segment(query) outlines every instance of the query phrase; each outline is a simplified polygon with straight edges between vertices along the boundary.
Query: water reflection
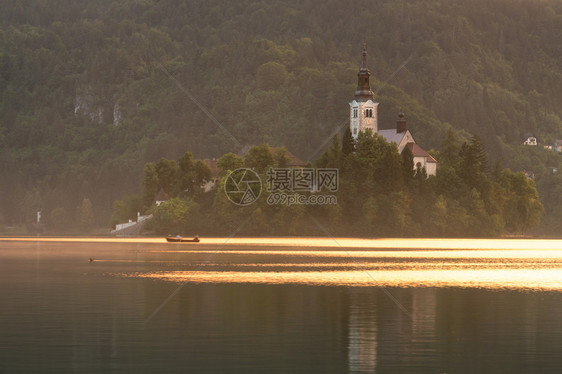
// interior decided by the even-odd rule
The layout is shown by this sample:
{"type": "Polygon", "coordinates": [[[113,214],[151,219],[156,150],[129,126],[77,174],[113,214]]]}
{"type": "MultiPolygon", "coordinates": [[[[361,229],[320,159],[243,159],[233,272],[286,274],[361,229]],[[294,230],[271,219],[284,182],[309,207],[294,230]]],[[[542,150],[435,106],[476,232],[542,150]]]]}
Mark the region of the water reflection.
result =
{"type": "Polygon", "coordinates": [[[351,372],[375,372],[377,362],[377,348],[378,344],[377,337],[376,310],[374,307],[374,298],[372,294],[363,295],[355,290],[350,290],[350,296],[348,337],[349,341],[348,348],[348,354],[349,368],[351,372]]]}
{"type": "Polygon", "coordinates": [[[540,290],[560,290],[560,259],[556,250],[532,249],[459,251],[411,250],[357,250],[350,253],[340,250],[273,249],[264,247],[233,246],[234,251],[215,252],[212,247],[128,243],[22,242],[0,243],[0,314],[4,323],[0,324],[0,372],[137,372],[258,373],[397,372],[401,373],[486,372],[561,372],[562,329],[561,292],[539,292],[540,290]],[[409,313],[404,313],[377,285],[384,285],[409,313]],[[171,294],[180,289],[149,323],[144,322],[171,294]]]}

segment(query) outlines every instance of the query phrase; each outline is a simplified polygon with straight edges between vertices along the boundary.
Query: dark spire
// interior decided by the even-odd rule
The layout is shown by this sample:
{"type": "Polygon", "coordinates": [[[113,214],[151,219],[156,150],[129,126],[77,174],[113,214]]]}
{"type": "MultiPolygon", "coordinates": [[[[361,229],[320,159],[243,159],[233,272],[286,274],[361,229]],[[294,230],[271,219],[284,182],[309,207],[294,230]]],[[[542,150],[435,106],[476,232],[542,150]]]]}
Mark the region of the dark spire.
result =
{"type": "Polygon", "coordinates": [[[362,64],[361,68],[363,69],[367,69],[367,56],[366,43],[363,44],[362,60],[362,64]]]}
{"type": "Polygon", "coordinates": [[[358,74],[358,82],[357,89],[355,93],[355,99],[359,101],[365,101],[373,98],[373,93],[370,87],[370,72],[367,66],[367,57],[366,42],[363,46],[362,59],[362,64],[360,70],[358,74]]]}

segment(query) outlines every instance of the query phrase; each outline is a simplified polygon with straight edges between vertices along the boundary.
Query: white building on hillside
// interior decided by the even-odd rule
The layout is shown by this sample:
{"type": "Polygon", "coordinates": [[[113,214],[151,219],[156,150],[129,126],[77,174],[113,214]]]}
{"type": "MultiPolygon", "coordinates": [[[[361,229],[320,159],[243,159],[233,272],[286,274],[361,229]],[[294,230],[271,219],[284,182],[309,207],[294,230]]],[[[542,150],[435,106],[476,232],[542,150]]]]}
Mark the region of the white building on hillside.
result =
{"type": "Polygon", "coordinates": [[[405,117],[403,113],[399,113],[396,128],[378,130],[378,107],[379,103],[376,102],[370,86],[370,72],[367,66],[367,52],[364,44],[362,55],[362,63],[358,75],[358,83],[355,95],[354,100],[349,103],[350,107],[350,130],[354,139],[358,138],[359,132],[369,129],[385,138],[388,143],[395,142],[400,153],[407,147],[411,150],[414,156],[414,170],[418,163],[425,168],[428,176],[435,175],[438,167],[437,161],[417,144],[409,130],[407,129],[405,117]]]}
{"type": "Polygon", "coordinates": [[[538,144],[536,137],[530,136],[524,141],[524,143],[522,144],[526,145],[537,146],[538,144]]]}

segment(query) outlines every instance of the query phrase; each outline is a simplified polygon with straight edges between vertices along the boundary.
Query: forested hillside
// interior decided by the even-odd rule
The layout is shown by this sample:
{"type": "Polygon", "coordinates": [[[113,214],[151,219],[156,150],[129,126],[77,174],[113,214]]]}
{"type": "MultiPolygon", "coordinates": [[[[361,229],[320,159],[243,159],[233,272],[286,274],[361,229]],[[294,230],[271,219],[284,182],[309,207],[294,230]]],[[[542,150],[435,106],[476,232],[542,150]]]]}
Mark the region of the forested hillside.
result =
{"type": "Polygon", "coordinates": [[[140,192],[144,164],[162,158],[177,159],[188,151],[198,158],[214,158],[229,152],[241,153],[254,143],[285,147],[302,159],[314,162],[322,152],[315,152],[348,118],[348,103],[353,97],[362,44],[367,42],[372,85],[379,103],[381,128],[392,128],[398,110],[406,113],[410,130],[423,148],[440,150],[447,129],[453,127],[462,141],[478,134],[492,162],[499,159],[513,171],[533,171],[545,212],[539,232],[556,234],[562,232],[562,174],[560,154],[543,148],[562,136],[562,1],[518,0],[383,1],[331,0],[326,1],[174,0],[72,0],[1,0],[0,19],[0,224],[13,225],[31,220],[35,211],[41,209],[46,220],[71,221],[86,199],[92,202],[95,224],[107,226],[113,201],[140,192]],[[539,147],[521,145],[527,134],[537,136],[539,147]],[[215,121],[200,109],[205,106],[215,121]]]}

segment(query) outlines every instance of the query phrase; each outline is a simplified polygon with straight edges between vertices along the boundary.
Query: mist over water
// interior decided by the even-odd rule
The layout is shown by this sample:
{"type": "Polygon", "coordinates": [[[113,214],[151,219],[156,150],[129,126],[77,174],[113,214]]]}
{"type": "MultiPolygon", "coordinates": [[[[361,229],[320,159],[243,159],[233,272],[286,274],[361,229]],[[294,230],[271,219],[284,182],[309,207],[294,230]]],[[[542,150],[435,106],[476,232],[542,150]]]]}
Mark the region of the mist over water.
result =
{"type": "Polygon", "coordinates": [[[326,239],[235,239],[210,239],[198,244],[169,244],[160,239],[33,239],[0,241],[0,346],[0,372],[209,372],[303,372],[556,372],[562,370],[562,362],[558,354],[562,349],[561,303],[562,277],[562,241],[550,240],[371,240],[337,239],[338,245],[327,244],[326,239]]]}

